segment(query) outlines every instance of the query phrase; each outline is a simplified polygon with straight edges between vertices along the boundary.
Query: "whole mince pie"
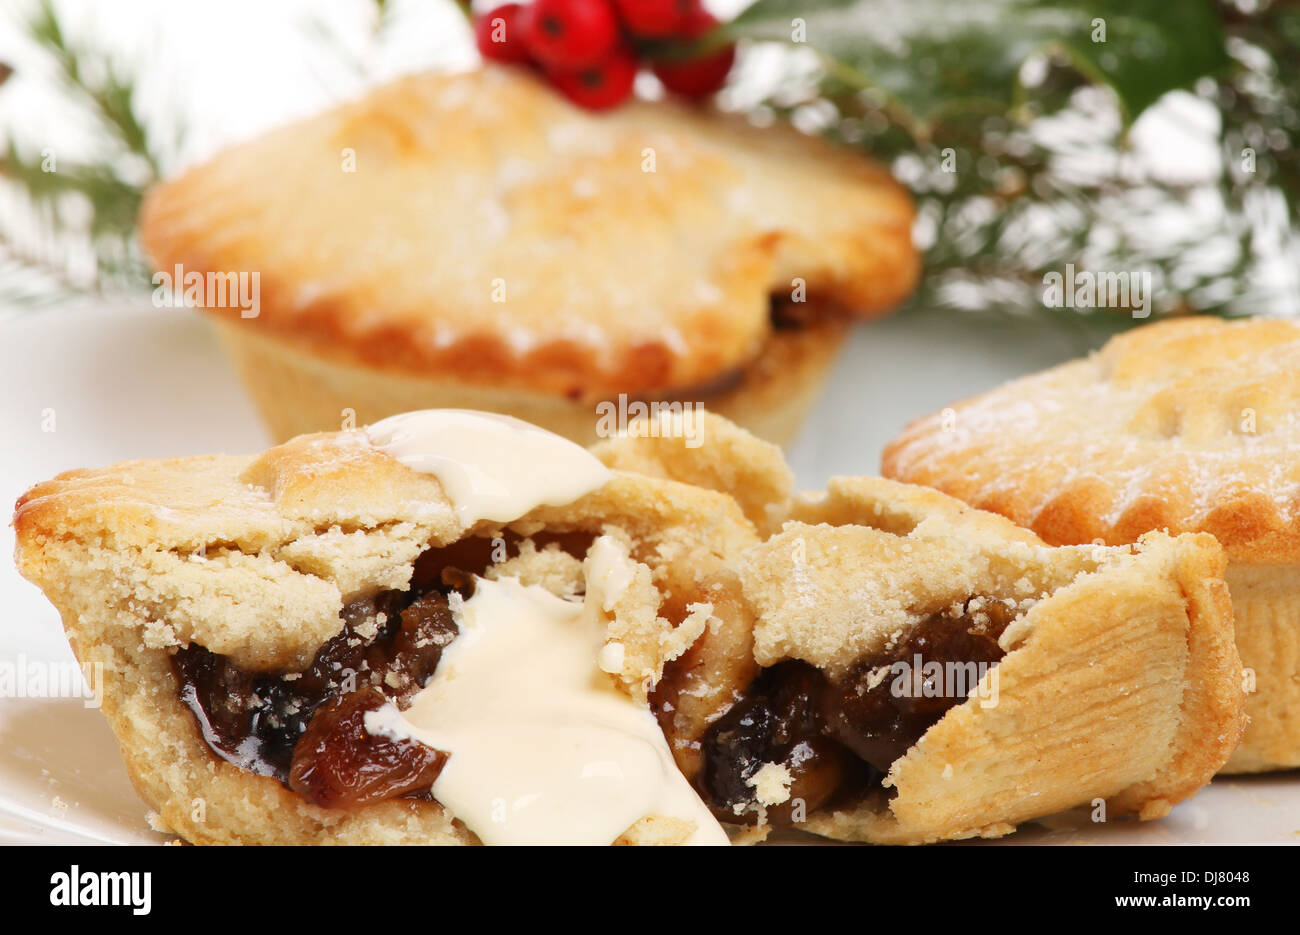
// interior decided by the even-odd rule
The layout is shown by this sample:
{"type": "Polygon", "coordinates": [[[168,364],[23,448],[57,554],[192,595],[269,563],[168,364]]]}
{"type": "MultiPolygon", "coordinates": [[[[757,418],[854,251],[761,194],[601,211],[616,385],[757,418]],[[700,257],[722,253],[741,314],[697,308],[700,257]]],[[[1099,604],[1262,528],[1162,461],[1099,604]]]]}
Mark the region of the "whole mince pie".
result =
{"type": "Polygon", "coordinates": [[[722,492],[610,469],[578,445],[517,420],[460,409],[410,413],[363,430],[303,436],[254,457],[220,456],[133,462],[66,474],[30,489],[17,506],[18,566],[56,605],[80,661],[103,666],[103,705],[134,785],[165,826],[192,843],[665,843],[726,844],[727,837],[697,792],[679,771],[647,697],[668,662],[695,642],[712,615],[710,584],[758,537],[734,501],[722,492]]]}
{"type": "Polygon", "coordinates": [[[1095,353],[1000,387],[910,424],[885,450],[883,472],[900,480],[932,485],[974,506],[1003,514],[1054,544],[1133,544],[1150,530],[1212,534],[1224,548],[1248,717],[1246,735],[1222,771],[1237,773],[1300,768],[1300,456],[1300,322],[1262,318],[1234,321],[1197,316],[1145,325],[1114,338],[1095,353]]]}
{"type": "MultiPolygon", "coordinates": [[[[730,568],[740,592],[713,602],[719,619],[684,656],[670,663],[651,697],[680,764],[718,818],[757,837],[784,827],[844,840],[914,843],[1010,833],[1019,823],[1102,800],[1108,817],[1158,818],[1205,784],[1230,755],[1243,731],[1243,701],[1221,550],[1211,536],[1151,534],[1132,547],[1048,547],[1032,533],[935,491],[876,478],[833,478],[823,494],[775,497],[769,510],[770,537],[740,554],[730,568]]],[[[703,449],[616,440],[602,455],[606,460],[725,489],[736,477],[706,470],[710,447],[755,466],[767,458],[764,446],[735,429],[714,424],[703,449]]],[[[774,471],[768,478],[774,493],[789,481],[774,471]]]]}
{"type": "Polygon", "coordinates": [[[365,422],[413,409],[454,406],[509,413],[586,444],[603,436],[592,409],[604,401],[700,403],[779,443],[792,439],[848,335],[850,321],[879,317],[904,301],[918,280],[920,260],[912,241],[914,204],[886,167],[854,151],[779,125],[757,129],[741,117],[646,100],[599,115],[580,109],[527,69],[489,67],[468,72],[407,75],[349,103],[242,143],[154,188],[141,211],[141,239],[159,271],[208,276],[259,270],[260,287],[205,307],[276,440],[336,427],[343,409],[365,422]]]}

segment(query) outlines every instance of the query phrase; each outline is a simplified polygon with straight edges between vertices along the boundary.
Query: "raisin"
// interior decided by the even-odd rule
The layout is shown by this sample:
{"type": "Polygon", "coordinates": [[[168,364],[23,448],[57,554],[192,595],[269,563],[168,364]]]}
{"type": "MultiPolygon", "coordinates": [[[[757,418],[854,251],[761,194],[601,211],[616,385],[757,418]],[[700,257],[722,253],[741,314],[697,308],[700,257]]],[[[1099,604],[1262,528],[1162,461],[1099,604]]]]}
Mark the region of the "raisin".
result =
{"type": "Polygon", "coordinates": [[[790,820],[793,804],[801,799],[806,813],[851,793],[878,786],[894,761],[906,753],[949,709],[963,702],[974,688],[985,667],[996,665],[1004,655],[997,638],[1016,616],[1014,606],[994,599],[967,602],[958,612],[941,612],[922,621],[899,644],[858,662],[846,677],[832,684],[816,667],[790,660],[764,670],[727,713],[712,724],[701,740],[702,768],[698,782],[705,799],[720,818],[731,821],[752,820],[755,791],[749,783],[764,763],[780,763],[791,773],[790,798],[784,805],[768,809],[768,820],[777,825],[790,820]],[[926,663],[939,663],[944,684],[925,685],[926,663]],[[949,674],[962,676],[964,684],[947,684],[949,674]],[[921,682],[912,677],[919,657],[921,682]],[[905,663],[903,670],[893,670],[894,663],[905,663]]]}
{"type": "Polygon", "coordinates": [[[208,743],[232,755],[237,755],[241,743],[252,731],[256,695],[254,691],[255,676],[237,669],[223,658],[195,644],[177,651],[173,659],[173,665],[182,686],[181,698],[193,712],[208,743]]]}
{"type": "Polygon", "coordinates": [[[372,657],[371,668],[384,672],[385,686],[403,706],[428,682],[436,669],[443,651],[459,633],[445,595],[433,590],[421,597],[400,613],[398,626],[390,644],[372,657]]]}
{"type": "Polygon", "coordinates": [[[785,662],[764,671],[744,698],[711,726],[702,743],[704,756],[699,782],[718,817],[731,821],[753,821],[755,792],[750,782],[766,762],[783,765],[791,776],[787,802],[767,809],[767,820],[777,824],[787,823],[796,803],[806,812],[824,805],[841,786],[847,760],[839,744],[823,736],[823,727],[817,705],[825,680],[818,670],[802,662],[785,662]]]}
{"type": "Polygon", "coordinates": [[[310,666],[301,672],[281,675],[244,672],[230,660],[194,643],[173,655],[173,667],[182,699],[191,709],[211,750],[238,767],[288,783],[298,745],[328,706],[361,690],[374,690],[404,708],[433,675],[444,650],[458,634],[446,595],[449,589],[472,595],[473,575],[459,570],[461,562],[488,562],[493,540],[473,539],[445,549],[429,549],[418,558],[408,591],[387,590],[349,602],[340,613],[343,629],[320,647],[310,666]]]}
{"type": "Polygon", "coordinates": [[[309,802],[325,808],[351,807],[428,790],[437,778],[447,759],[447,755],[413,740],[397,740],[367,731],[364,721],[367,712],[377,710],[389,702],[382,692],[368,687],[335,699],[319,709],[295,749],[289,774],[289,786],[309,802]]]}
{"type": "Polygon", "coordinates": [[[956,617],[940,613],[924,620],[899,645],[858,663],[847,677],[825,691],[820,705],[828,733],[875,769],[884,772],[951,708],[963,702],[974,688],[983,666],[995,665],[1004,655],[996,639],[1013,617],[1000,602],[989,602],[979,625],[967,611],[956,617]],[[927,683],[926,664],[937,663],[943,673],[940,683],[927,683]],[[947,684],[958,676],[965,684],[947,684]],[[899,662],[906,668],[891,668],[899,662]],[[918,657],[922,668],[917,672],[918,657]]]}

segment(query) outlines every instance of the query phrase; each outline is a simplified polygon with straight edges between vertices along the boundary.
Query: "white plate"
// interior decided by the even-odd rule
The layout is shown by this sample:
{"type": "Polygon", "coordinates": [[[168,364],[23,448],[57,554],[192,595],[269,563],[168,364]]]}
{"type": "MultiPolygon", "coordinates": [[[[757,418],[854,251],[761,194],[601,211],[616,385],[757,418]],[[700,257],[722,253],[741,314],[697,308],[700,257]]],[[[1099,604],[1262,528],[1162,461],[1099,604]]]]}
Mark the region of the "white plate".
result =
{"type": "MultiPolygon", "coordinates": [[[[70,468],[94,466],[130,458],[261,450],[269,441],[206,326],[191,312],[145,308],[42,311],[0,323],[0,354],[5,404],[0,413],[0,436],[8,440],[0,468],[0,499],[8,505],[31,484],[70,468]],[[55,431],[43,431],[52,410],[55,431]]],[[[1079,330],[1044,322],[992,323],[939,314],[916,314],[861,327],[832,377],[827,394],[790,455],[803,485],[816,488],[831,474],[875,472],[883,444],[908,420],[971,393],[1088,350],[1090,338],[1079,330]]],[[[160,843],[169,839],[150,830],[144,804],[134,795],[102,715],[76,698],[0,698],[0,843],[160,843]]],[[[1300,773],[1220,780],[1160,822],[1093,824],[1084,813],[1029,826],[999,843],[1300,843],[1300,773]]],[[[10,561],[0,566],[0,597],[4,622],[0,635],[0,664],[73,662],[56,614],[36,588],[18,577],[10,561]]],[[[0,549],[12,554],[12,531],[6,524],[0,549]]]]}

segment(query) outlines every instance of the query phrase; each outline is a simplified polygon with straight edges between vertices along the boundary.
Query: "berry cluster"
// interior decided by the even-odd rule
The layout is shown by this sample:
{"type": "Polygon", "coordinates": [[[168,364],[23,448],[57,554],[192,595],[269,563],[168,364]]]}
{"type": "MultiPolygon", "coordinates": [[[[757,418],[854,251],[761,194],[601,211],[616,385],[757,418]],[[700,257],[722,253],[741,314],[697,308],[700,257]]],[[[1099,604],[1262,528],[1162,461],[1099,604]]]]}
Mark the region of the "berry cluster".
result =
{"type": "Polygon", "coordinates": [[[554,87],[580,106],[597,111],[615,106],[630,96],[640,61],[646,60],[667,90],[689,98],[704,98],[721,88],[733,64],[736,49],[732,43],[691,57],[691,46],[718,24],[716,19],[700,6],[700,0],[535,0],[531,4],[505,3],[478,17],[475,26],[477,47],[485,60],[538,66],[554,87]]]}

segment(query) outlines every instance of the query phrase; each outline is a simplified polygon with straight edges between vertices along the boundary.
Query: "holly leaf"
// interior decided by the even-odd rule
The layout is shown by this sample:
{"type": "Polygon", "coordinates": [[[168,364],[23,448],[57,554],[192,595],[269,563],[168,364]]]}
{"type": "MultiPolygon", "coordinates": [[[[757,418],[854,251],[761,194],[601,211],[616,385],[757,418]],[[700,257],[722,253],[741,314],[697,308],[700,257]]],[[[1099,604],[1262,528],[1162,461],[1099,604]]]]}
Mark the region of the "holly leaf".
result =
{"type": "Polygon", "coordinates": [[[810,0],[758,0],[725,27],[729,37],[808,44],[824,57],[829,75],[851,86],[878,88],[922,125],[933,124],[950,111],[984,110],[1006,114],[1023,96],[1021,69],[1032,57],[1045,54],[1062,57],[1086,78],[1112,87],[1129,121],[1166,92],[1189,84],[1228,65],[1221,23],[1210,0],[810,0]]]}

